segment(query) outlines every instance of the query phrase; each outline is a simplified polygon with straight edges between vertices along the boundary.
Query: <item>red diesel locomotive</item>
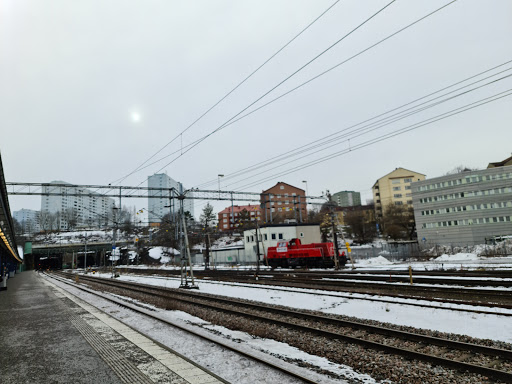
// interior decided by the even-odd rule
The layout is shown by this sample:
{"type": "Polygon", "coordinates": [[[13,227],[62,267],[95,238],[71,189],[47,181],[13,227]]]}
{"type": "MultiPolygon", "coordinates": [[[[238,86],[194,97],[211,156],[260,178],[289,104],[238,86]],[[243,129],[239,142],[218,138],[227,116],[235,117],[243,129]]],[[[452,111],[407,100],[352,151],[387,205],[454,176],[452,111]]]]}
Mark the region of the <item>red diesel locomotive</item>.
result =
{"type": "MultiPolygon", "coordinates": [[[[295,238],[289,241],[279,241],[276,247],[269,247],[267,253],[266,260],[269,266],[273,268],[280,267],[288,268],[301,267],[331,268],[335,266],[334,260],[334,244],[330,242],[322,243],[302,244],[300,239],[295,238]]],[[[343,251],[338,258],[340,267],[346,265],[346,257],[343,251]]]]}

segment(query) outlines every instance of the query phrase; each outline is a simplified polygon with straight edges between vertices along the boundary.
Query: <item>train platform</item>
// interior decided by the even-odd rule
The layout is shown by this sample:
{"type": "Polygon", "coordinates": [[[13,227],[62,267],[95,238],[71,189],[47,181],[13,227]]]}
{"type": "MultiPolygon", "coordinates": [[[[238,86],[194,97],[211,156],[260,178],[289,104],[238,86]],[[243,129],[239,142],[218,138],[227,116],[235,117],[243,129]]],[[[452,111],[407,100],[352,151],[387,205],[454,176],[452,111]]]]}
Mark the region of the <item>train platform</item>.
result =
{"type": "Polygon", "coordinates": [[[25,271],[9,279],[9,290],[0,291],[0,380],[1,384],[22,383],[155,383],[192,384],[222,383],[223,381],[189,361],[113,318],[46,281],[34,271],[25,271]]]}

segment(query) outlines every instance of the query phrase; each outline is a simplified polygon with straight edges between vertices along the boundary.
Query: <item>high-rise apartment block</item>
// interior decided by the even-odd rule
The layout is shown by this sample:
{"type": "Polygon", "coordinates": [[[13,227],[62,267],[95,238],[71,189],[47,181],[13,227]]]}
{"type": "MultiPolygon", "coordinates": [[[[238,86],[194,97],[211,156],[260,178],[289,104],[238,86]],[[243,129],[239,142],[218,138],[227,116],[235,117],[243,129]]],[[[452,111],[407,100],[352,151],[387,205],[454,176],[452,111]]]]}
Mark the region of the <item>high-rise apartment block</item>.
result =
{"type": "Polygon", "coordinates": [[[361,199],[360,194],[359,192],[351,191],[342,191],[335,193],[332,195],[332,199],[339,207],[343,207],[360,206],[361,204],[361,199]]]}
{"type": "Polygon", "coordinates": [[[14,211],[12,216],[20,225],[23,232],[28,234],[40,232],[41,228],[39,224],[39,211],[27,209],[22,209],[17,211],[14,211]]]}
{"type": "Polygon", "coordinates": [[[374,200],[375,210],[377,220],[383,217],[387,206],[391,204],[398,205],[413,205],[411,183],[424,180],[426,175],[402,168],[396,168],[394,171],[378,179],[375,183],[372,188],[374,200]]]}
{"type": "MultiPolygon", "coordinates": [[[[68,183],[61,181],[54,181],[42,187],[41,210],[42,217],[46,213],[50,213],[54,215],[55,219],[50,228],[46,229],[56,229],[65,230],[72,226],[83,227],[111,225],[114,205],[114,199],[106,197],[85,188],[75,187],[68,183]]],[[[41,227],[48,225],[40,222],[41,227]]]]}
{"type": "MultiPolygon", "coordinates": [[[[181,183],[174,180],[166,174],[155,174],[148,177],[148,188],[156,188],[160,190],[148,190],[148,217],[150,226],[159,226],[163,217],[168,213],[177,214],[179,209],[179,203],[178,199],[173,199],[171,200],[171,189],[173,189],[179,194],[183,194],[184,188],[181,183]]],[[[184,211],[194,215],[194,208],[193,199],[184,199],[184,211]]],[[[177,196],[174,192],[172,196],[177,196]]],[[[191,196],[190,192],[187,196],[191,196]]]]}

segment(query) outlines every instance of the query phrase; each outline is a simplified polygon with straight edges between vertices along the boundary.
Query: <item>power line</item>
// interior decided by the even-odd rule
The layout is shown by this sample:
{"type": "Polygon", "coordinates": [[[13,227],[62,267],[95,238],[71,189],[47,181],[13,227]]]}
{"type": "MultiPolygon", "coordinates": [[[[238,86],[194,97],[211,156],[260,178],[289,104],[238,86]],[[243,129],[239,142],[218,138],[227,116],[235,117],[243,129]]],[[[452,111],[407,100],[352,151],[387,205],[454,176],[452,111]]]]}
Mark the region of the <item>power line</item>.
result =
{"type": "Polygon", "coordinates": [[[161,152],[168,146],[180,137],[188,130],[198,122],[218,105],[228,97],[236,90],[254,75],[282,51],[287,47],[314,24],[334,7],[340,0],[337,0],[333,3],[310,23],[297,34],[283,46],[273,54],[260,65],[219,100],[202,114],[182,131],[155,153],[146,160],[133,171],[125,176],[115,181],[114,183],[121,182],[131,175],[139,170],[149,161],[161,152]]]}
{"type": "Polygon", "coordinates": [[[280,82],[248,105],[217,128],[208,134],[204,136],[174,159],[156,172],[159,172],[198,145],[203,141],[226,126],[229,123],[255,104],[261,100],[287,81],[312,63],[337,45],[372,19],[382,12],[393,3],[397,0],[393,0],[387,4],[372,15],[338,40],[320,53],[311,59],[280,82]]]}
{"type": "Polygon", "coordinates": [[[243,186],[239,188],[240,190],[254,186],[266,181],[292,173],[318,164],[331,159],[362,148],[399,135],[419,128],[447,118],[467,111],[512,95],[512,88],[507,90],[486,98],[481,99],[477,101],[455,109],[425,120],[394,131],[359,144],[351,148],[342,150],[313,161],[289,169],[283,172],[275,174],[265,178],[243,186]]]}
{"type": "MultiPolygon", "coordinates": [[[[401,109],[431,96],[489,72],[490,71],[501,67],[511,62],[511,60],[504,63],[457,82],[397,107],[353,125],[291,150],[239,170],[225,176],[223,180],[228,180],[236,178],[241,175],[245,175],[249,172],[253,172],[259,169],[267,167],[283,158],[288,159],[321,146],[331,144],[333,140],[339,140],[338,135],[351,129],[362,125],[401,109]],[[323,141],[330,140],[327,142],[323,141]]],[[[429,100],[376,121],[361,128],[366,128],[376,124],[380,124],[403,113],[405,115],[401,117],[395,118],[393,122],[420,112],[427,108],[419,109],[408,114],[406,112],[437,99],[493,77],[505,72],[510,71],[512,67],[506,69],[444,94],[429,100]]],[[[218,180],[213,180],[197,185],[196,187],[202,188],[212,184],[218,180]]],[[[490,82],[484,85],[485,86],[504,79],[502,78],[490,82]]],[[[440,104],[436,103],[429,106],[429,108],[440,104]]],[[[470,90],[473,91],[482,87],[482,86],[470,90]]],[[[349,133],[342,136],[343,137],[352,134],[349,133]]],[[[453,97],[445,100],[446,101],[453,99],[453,97]]]]}
{"type": "MultiPolygon", "coordinates": [[[[186,153],[210,136],[218,131],[227,127],[247,117],[295,91],[344,64],[397,35],[418,23],[442,10],[458,0],[452,0],[452,1],[440,7],[420,18],[382,39],[357,53],[345,60],[324,71],[275,98],[264,104],[235,119],[233,117],[210,133],[185,146],[184,148],[189,148],[184,152],[186,153]]],[[[157,171],[158,172],[162,170],[182,156],[183,152],[176,157],[157,171]]],[[[179,152],[181,152],[178,150],[149,165],[152,165],[165,159],[179,152]]],[[[237,114],[235,117],[239,115],[251,106],[249,106],[237,114]]]]}
{"type": "MultiPolygon", "coordinates": [[[[389,121],[385,121],[387,118],[382,122],[376,122],[344,134],[338,137],[332,138],[327,142],[310,147],[292,155],[293,156],[297,156],[322,146],[328,145],[329,146],[302,157],[310,156],[338,145],[336,142],[346,137],[349,137],[345,142],[368,133],[389,125],[393,123],[436,106],[484,87],[505,79],[512,77],[512,74],[511,74],[471,89],[445,99],[441,101],[436,102],[412,112],[404,114],[403,116],[399,116],[389,121]],[[380,125],[375,126],[377,123],[380,125]]],[[[246,178],[228,185],[229,186],[239,183],[244,180],[250,179],[252,177],[246,177],[246,178]]],[[[285,163],[277,166],[280,167],[294,162],[296,160],[290,160],[285,163]]],[[[263,171],[255,175],[255,176],[263,174],[269,171],[263,171]]],[[[424,104],[423,102],[420,106],[424,104]]]]}

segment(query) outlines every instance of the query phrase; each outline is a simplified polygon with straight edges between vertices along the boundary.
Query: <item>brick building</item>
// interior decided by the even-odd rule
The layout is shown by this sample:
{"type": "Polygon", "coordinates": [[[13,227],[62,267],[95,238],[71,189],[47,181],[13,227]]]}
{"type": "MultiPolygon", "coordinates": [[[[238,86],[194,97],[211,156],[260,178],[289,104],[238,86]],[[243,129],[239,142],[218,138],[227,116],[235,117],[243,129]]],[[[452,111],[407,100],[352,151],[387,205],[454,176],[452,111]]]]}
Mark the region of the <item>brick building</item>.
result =
{"type": "Polygon", "coordinates": [[[219,231],[230,231],[238,229],[243,229],[248,227],[248,224],[261,220],[261,210],[259,206],[255,205],[247,205],[241,206],[235,205],[227,207],[218,213],[218,227],[219,231]]]}
{"type": "Polygon", "coordinates": [[[266,190],[262,191],[260,199],[264,212],[262,212],[262,218],[264,222],[271,223],[281,222],[285,219],[295,219],[299,222],[307,221],[307,205],[305,192],[304,190],[293,186],[283,182],[278,182],[276,185],[266,190]]]}

